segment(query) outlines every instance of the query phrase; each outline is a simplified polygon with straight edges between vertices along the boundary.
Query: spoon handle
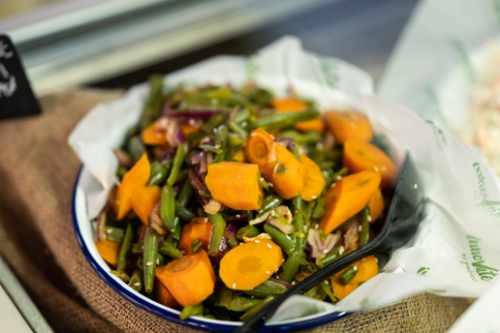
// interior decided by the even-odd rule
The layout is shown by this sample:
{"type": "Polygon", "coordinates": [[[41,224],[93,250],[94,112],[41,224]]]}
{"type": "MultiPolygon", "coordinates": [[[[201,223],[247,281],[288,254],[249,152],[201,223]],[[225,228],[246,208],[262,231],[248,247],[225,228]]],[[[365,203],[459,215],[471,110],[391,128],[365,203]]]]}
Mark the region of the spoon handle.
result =
{"type": "Polygon", "coordinates": [[[250,319],[243,323],[243,325],[233,330],[233,333],[239,333],[256,332],[260,327],[264,325],[267,320],[272,317],[282,303],[287,299],[293,295],[302,294],[333,274],[337,271],[347,266],[353,262],[360,259],[372,251],[373,247],[368,245],[347,255],[315,272],[299,283],[293,286],[284,293],[276,297],[266,305],[250,319]]]}

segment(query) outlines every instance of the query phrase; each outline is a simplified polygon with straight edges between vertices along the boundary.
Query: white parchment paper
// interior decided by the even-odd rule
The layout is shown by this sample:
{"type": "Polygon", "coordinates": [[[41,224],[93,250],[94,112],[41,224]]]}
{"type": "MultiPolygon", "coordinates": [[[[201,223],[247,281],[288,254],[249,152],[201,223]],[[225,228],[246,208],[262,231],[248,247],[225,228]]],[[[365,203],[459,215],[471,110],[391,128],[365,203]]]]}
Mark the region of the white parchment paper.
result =
{"type": "MultiPolygon", "coordinates": [[[[377,132],[385,135],[396,149],[395,157],[399,162],[404,151],[409,151],[414,158],[430,202],[426,216],[410,245],[396,251],[383,272],[363,285],[336,306],[301,296],[293,297],[284,304],[273,318],[272,322],[280,322],[304,316],[333,311],[369,310],[397,302],[408,296],[423,292],[451,296],[478,297],[497,279],[500,259],[500,196],[494,176],[477,151],[464,145],[432,123],[424,121],[415,113],[403,107],[389,103],[373,96],[373,82],[366,73],[338,59],[326,58],[304,51],[299,40],[292,37],[284,37],[248,58],[224,56],[213,58],[175,73],[166,77],[165,84],[188,83],[231,83],[237,85],[251,79],[281,95],[291,85],[303,96],[314,99],[323,110],[334,108],[355,107],[369,116],[377,132]]],[[[97,106],[79,123],[69,138],[69,143],[78,155],[85,167],[95,179],[83,185],[87,198],[89,216],[94,217],[104,204],[107,193],[116,181],[114,174],[117,162],[111,150],[119,145],[127,130],[138,120],[147,92],[147,86],[141,85],[130,90],[128,94],[118,101],[97,106]]]]}

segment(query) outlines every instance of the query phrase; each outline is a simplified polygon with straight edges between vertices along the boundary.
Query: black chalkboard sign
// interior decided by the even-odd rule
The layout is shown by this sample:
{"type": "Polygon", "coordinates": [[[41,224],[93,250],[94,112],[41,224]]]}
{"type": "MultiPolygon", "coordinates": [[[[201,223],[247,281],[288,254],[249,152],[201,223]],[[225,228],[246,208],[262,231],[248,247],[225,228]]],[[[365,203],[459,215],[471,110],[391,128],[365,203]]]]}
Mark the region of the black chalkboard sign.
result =
{"type": "Polygon", "coordinates": [[[34,95],[27,77],[18,53],[9,37],[5,35],[0,35],[0,118],[20,117],[30,115],[39,114],[41,110],[38,101],[34,95]]]}

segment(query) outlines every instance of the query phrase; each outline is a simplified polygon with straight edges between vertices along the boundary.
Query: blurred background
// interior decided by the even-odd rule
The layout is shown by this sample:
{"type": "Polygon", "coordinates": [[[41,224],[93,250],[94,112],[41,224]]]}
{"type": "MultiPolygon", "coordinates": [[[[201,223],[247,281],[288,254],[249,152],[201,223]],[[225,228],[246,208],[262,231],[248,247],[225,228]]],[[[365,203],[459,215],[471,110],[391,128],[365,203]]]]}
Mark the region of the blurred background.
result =
{"type": "Polygon", "coordinates": [[[249,54],[283,35],[292,34],[302,39],[307,49],[325,55],[342,58],[360,67],[379,79],[389,56],[398,38],[418,1],[414,0],[291,0],[283,1],[253,0],[107,0],[2,0],[0,4],[0,32],[6,32],[12,37],[18,48],[37,93],[44,94],[62,87],[81,85],[104,87],[126,87],[145,80],[152,72],[169,72],[218,54],[249,54]]]}

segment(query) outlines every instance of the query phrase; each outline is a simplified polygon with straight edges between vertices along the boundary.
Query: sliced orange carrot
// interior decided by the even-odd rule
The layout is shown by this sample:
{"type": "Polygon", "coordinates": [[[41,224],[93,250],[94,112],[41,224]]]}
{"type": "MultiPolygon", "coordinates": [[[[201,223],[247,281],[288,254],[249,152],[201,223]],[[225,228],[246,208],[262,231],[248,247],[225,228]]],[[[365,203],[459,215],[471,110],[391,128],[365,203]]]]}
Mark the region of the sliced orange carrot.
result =
{"type": "Polygon", "coordinates": [[[120,244],[117,242],[109,240],[105,239],[107,240],[100,240],[96,242],[96,247],[99,253],[104,260],[109,264],[115,267],[117,263],[120,244]]]}
{"type": "Polygon", "coordinates": [[[369,203],[368,201],[368,206],[370,210],[371,218],[371,222],[373,222],[378,219],[381,215],[384,209],[384,199],[382,193],[380,189],[377,189],[370,199],[369,203]]]}
{"type": "Polygon", "coordinates": [[[370,171],[365,171],[347,176],[338,181],[327,193],[325,198],[326,210],[320,225],[324,232],[328,234],[333,231],[349,219],[357,214],[367,205],[369,200],[380,185],[381,178],[378,173],[370,171]]]}
{"type": "Polygon", "coordinates": [[[379,273],[377,257],[373,256],[368,256],[359,260],[354,263],[358,270],[356,274],[350,283],[359,284],[363,283],[367,281],[379,273]]]}
{"type": "Polygon", "coordinates": [[[239,245],[232,249],[224,255],[220,263],[219,274],[221,279],[228,288],[235,290],[250,290],[267,280],[276,272],[284,261],[281,249],[279,246],[270,240],[261,238],[245,243],[239,245]]]}
{"type": "Polygon", "coordinates": [[[332,278],[331,282],[332,286],[332,290],[335,297],[341,300],[348,296],[351,292],[355,290],[358,286],[357,284],[350,283],[345,285],[341,284],[336,278],[332,278]]]}
{"type": "Polygon", "coordinates": [[[159,128],[156,123],[153,123],[147,127],[142,131],[141,136],[143,142],[147,145],[159,145],[166,144],[167,142],[167,137],[166,130],[162,128],[159,128]]]}
{"type": "Polygon", "coordinates": [[[301,155],[300,160],[304,168],[304,182],[303,187],[300,193],[301,197],[306,201],[310,201],[316,199],[320,195],[323,190],[325,186],[325,179],[318,165],[312,160],[305,155],[301,155]]]}
{"type": "Polygon", "coordinates": [[[120,184],[119,184],[116,196],[117,217],[118,221],[124,218],[132,208],[132,197],[136,189],[145,185],[149,179],[150,175],[150,164],[147,155],[143,154],[141,158],[136,163],[124,176],[120,184]]]}
{"type": "Polygon", "coordinates": [[[190,254],[192,253],[192,245],[195,240],[199,240],[202,244],[205,249],[207,249],[210,240],[212,229],[212,224],[208,220],[208,218],[195,218],[190,222],[182,227],[182,232],[179,247],[187,253],[190,254]]]}
{"type": "Polygon", "coordinates": [[[273,184],[275,189],[282,198],[289,199],[299,195],[303,188],[304,184],[304,167],[300,161],[287,148],[280,144],[276,144],[276,160],[270,180],[273,184]]]}
{"type": "Polygon", "coordinates": [[[276,159],[275,145],[274,136],[269,133],[263,129],[259,128],[253,130],[248,139],[246,144],[245,151],[247,158],[249,161],[258,165],[262,173],[267,176],[270,177],[272,173],[272,169],[275,163],[276,159]]]}
{"type": "Polygon", "coordinates": [[[179,305],[175,299],[166,287],[157,279],[157,283],[155,285],[155,289],[156,299],[162,304],[168,307],[174,308],[178,308],[180,306],[179,305]]]}
{"type": "Polygon", "coordinates": [[[256,210],[260,208],[262,204],[262,191],[259,183],[260,175],[259,167],[255,164],[251,164],[236,162],[221,162],[208,164],[208,172],[205,178],[205,183],[213,198],[219,202],[230,208],[238,210],[256,210]]]}
{"type": "Polygon", "coordinates": [[[149,218],[154,207],[159,202],[161,190],[158,186],[143,186],[137,188],[134,192],[132,196],[132,208],[143,224],[149,225],[149,218]]]}
{"type": "Polygon", "coordinates": [[[344,143],[343,163],[348,167],[351,172],[368,171],[374,171],[379,173],[382,177],[382,187],[387,187],[392,185],[396,176],[397,168],[393,161],[379,148],[369,143],[353,140],[349,140],[344,143]]]}
{"type": "Polygon", "coordinates": [[[206,251],[202,250],[195,254],[187,255],[169,262],[167,265],[157,268],[155,274],[157,278],[168,290],[173,296],[177,302],[183,306],[195,305],[202,302],[213,293],[215,284],[215,275],[210,260],[206,251]]]}
{"type": "MultiPolygon", "coordinates": [[[[286,98],[276,99],[272,101],[274,108],[279,112],[296,112],[305,111],[307,108],[307,104],[299,99],[292,97],[288,97],[286,98]]],[[[324,124],[322,118],[318,117],[313,119],[305,121],[300,122],[295,125],[295,128],[301,131],[313,131],[322,132],[324,128],[324,124]]]]}
{"type": "Polygon", "coordinates": [[[363,113],[354,111],[331,111],[326,113],[326,118],[330,131],[338,142],[342,144],[348,140],[356,140],[364,142],[370,142],[373,136],[373,132],[371,124],[368,118],[363,113]]]}

